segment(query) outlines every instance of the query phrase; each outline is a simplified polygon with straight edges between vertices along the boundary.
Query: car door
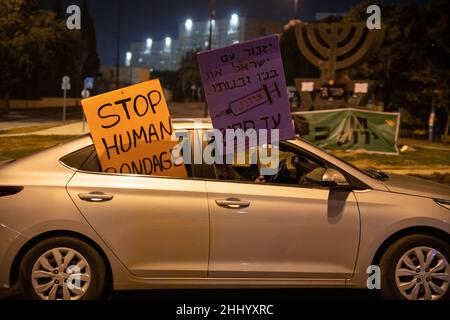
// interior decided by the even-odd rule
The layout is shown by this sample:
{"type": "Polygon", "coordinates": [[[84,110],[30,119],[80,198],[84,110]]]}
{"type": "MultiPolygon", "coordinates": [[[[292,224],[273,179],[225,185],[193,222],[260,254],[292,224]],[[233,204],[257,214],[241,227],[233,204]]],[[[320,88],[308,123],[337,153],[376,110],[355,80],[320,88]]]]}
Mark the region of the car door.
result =
{"type": "Polygon", "coordinates": [[[82,214],[105,242],[131,272],[138,277],[206,277],[209,251],[209,217],[206,194],[205,181],[188,178],[173,178],[141,175],[107,174],[96,172],[95,165],[89,165],[96,160],[88,159],[89,171],[77,171],[67,186],[68,193],[82,214]]]}
{"type": "MultiPolygon", "coordinates": [[[[240,278],[295,278],[340,279],[349,278],[353,273],[357,255],[359,242],[360,224],[358,206],[353,192],[332,190],[310,184],[276,184],[239,181],[207,180],[206,185],[211,222],[209,277],[240,278]]],[[[314,179],[311,170],[309,179],[314,179]]]]}

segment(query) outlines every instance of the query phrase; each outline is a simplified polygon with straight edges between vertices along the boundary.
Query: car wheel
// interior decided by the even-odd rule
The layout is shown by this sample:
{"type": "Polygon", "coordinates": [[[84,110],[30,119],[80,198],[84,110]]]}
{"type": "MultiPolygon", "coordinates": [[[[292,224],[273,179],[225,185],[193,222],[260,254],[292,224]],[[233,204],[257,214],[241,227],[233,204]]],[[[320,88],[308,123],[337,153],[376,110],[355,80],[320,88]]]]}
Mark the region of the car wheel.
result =
{"type": "Polygon", "coordinates": [[[449,287],[450,279],[450,248],[449,244],[438,238],[429,235],[421,234],[417,234],[404,237],[396,242],[387,249],[380,262],[381,274],[381,291],[385,299],[412,300],[448,300],[450,297],[450,291],[449,287]]]}
{"type": "Polygon", "coordinates": [[[86,243],[77,239],[69,237],[57,237],[46,239],[32,247],[25,255],[20,266],[20,284],[23,289],[25,298],[29,299],[52,300],[72,300],[87,299],[85,300],[98,299],[101,297],[105,283],[105,264],[102,258],[96,250],[86,243]]]}

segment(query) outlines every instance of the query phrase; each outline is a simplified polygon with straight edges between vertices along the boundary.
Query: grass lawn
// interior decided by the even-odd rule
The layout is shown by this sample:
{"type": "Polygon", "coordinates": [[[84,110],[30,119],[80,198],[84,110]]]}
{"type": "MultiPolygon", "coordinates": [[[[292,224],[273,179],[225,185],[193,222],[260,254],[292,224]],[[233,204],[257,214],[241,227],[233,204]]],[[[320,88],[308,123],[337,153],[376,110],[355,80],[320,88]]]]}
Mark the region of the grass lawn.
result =
{"type": "Polygon", "coordinates": [[[421,168],[450,168],[450,151],[430,149],[421,149],[417,148],[415,151],[411,151],[395,155],[373,154],[354,153],[338,151],[332,152],[337,156],[349,162],[362,169],[373,168],[382,170],[391,169],[410,168],[408,169],[421,168]]]}
{"type": "Polygon", "coordinates": [[[416,176],[417,177],[426,179],[443,184],[449,185],[450,187],[450,174],[442,174],[434,173],[436,174],[428,175],[424,175],[412,174],[412,176],[416,176]]]}
{"type": "Polygon", "coordinates": [[[26,136],[0,137],[0,160],[17,159],[31,154],[41,150],[55,145],[70,139],[74,137],[70,135],[51,135],[47,136],[31,135],[26,136]]]}

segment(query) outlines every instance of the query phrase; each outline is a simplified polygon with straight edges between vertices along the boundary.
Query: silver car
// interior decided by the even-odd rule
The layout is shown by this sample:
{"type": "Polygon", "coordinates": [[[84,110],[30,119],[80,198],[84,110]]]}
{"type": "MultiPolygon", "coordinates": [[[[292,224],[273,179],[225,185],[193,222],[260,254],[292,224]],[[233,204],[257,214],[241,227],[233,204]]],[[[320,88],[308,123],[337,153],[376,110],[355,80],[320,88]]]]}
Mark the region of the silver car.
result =
{"type": "MultiPolygon", "coordinates": [[[[90,137],[86,135],[28,157],[0,166],[0,287],[6,289],[16,287],[29,299],[99,299],[106,290],[124,290],[166,288],[332,287],[381,289],[383,296],[390,299],[448,299],[450,295],[450,187],[410,177],[372,171],[364,172],[300,139],[280,142],[279,172],[255,183],[258,165],[232,165],[234,177],[223,175],[217,165],[203,163],[186,165],[189,178],[103,173],[90,137]]],[[[201,141],[201,131],[188,120],[175,120],[175,130],[188,130],[192,138],[201,141]]],[[[208,121],[203,121],[203,131],[212,127],[208,121]]]]}

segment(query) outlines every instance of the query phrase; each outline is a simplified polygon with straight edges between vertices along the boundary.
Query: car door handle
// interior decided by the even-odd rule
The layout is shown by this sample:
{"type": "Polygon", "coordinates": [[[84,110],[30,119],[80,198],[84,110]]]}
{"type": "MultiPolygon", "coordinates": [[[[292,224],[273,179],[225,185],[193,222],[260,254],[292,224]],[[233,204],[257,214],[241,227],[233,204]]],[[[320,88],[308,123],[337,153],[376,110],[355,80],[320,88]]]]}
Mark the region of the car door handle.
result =
{"type": "Polygon", "coordinates": [[[250,201],[242,201],[239,199],[233,198],[229,198],[227,199],[219,199],[215,200],[216,204],[222,207],[233,209],[236,209],[248,207],[250,205],[250,201]]]}
{"type": "Polygon", "coordinates": [[[78,195],[80,199],[85,201],[92,202],[104,202],[113,199],[113,195],[107,194],[101,192],[97,192],[93,191],[95,192],[85,193],[79,193],[78,195]]]}

